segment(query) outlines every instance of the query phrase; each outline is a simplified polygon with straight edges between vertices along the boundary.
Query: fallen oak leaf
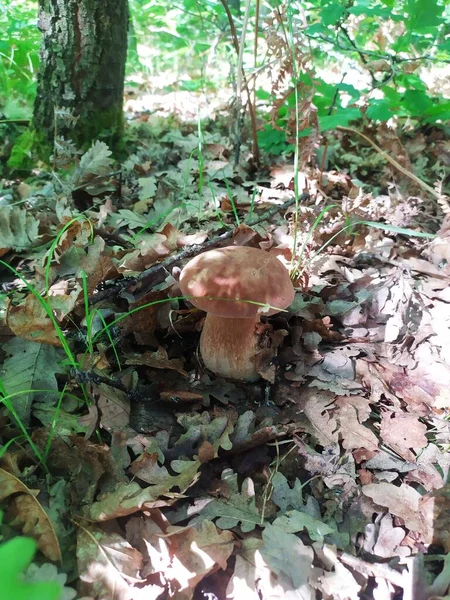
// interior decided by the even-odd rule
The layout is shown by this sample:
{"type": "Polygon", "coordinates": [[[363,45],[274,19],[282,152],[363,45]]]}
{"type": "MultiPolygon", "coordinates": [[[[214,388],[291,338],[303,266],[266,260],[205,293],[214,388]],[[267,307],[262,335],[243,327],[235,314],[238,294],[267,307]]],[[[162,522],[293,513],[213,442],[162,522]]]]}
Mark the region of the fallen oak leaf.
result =
{"type": "Polygon", "coordinates": [[[13,332],[17,336],[33,342],[40,342],[56,346],[62,346],[61,341],[57,334],[54,324],[40,301],[34,294],[31,293],[26,296],[24,304],[14,305],[8,298],[6,304],[6,317],[5,321],[7,325],[13,332]]]}
{"type": "Polygon", "coordinates": [[[372,483],[362,487],[362,493],[371,499],[380,506],[387,507],[392,514],[403,519],[407,528],[411,530],[425,534],[427,530],[425,523],[419,512],[420,502],[422,497],[415,489],[408,485],[404,484],[398,487],[390,483],[383,482],[379,483],[372,483]]]}
{"type": "Polygon", "coordinates": [[[136,482],[119,484],[114,491],[100,495],[97,501],[86,507],[83,516],[89,520],[96,521],[105,521],[132,514],[139,511],[152,508],[171,505],[175,499],[181,497],[181,494],[175,493],[168,493],[166,485],[152,486],[144,489],[136,482]]]}
{"type": "Polygon", "coordinates": [[[172,461],[171,468],[179,473],[176,475],[170,475],[166,467],[159,465],[157,455],[144,452],[130,464],[130,471],[137,477],[143,481],[152,485],[160,486],[164,486],[168,491],[174,487],[178,487],[181,493],[196,482],[199,476],[198,470],[200,466],[200,461],[172,461]]]}
{"type": "Polygon", "coordinates": [[[126,364],[136,366],[137,364],[159,369],[169,369],[174,370],[184,376],[188,376],[186,372],[183,368],[183,362],[179,359],[169,359],[166,351],[163,347],[159,347],[157,351],[153,352],[148,351],[142,354],[127,355],[126,364]]]}
{"type": "Polygon", "coordinates": [[[160,536],[169,544],[169,550],[172,558],[170,566],[165,568],[163,572],[164,577],[172,581],[174,588],[179,590],[176,598],[191,598],[190,594],[185,595],[181,592],[187,588],[193,591],[196,585],[205,577],[213,573],[219,569],[226,570],[227,566],[227,561],[234,549],[234,534],[228,531],[221,531],[210,520],[204,520],[198,528],[190,527],[169,527],[166,533],[160,536]]]}
{"type": "Polygon", "coordinates": [[[4,255],[11,249],[21,251],[34,246],[39,237],[39,220],[32,215],[29,210],[15,206],[7,206],[2,206],[2,217],[0,220],[0,257],[4,255]]]}
{"type": "MultiPolygon", "coordinates": [[[[86,527],[77,522],[78,529],[77,550],[76,549],[81,595],[99,598],[112,598],[119,600],[125,600],[134,596],[132,591],[136,584],[142,584],[144,580],[139,575],[143,562],[143,558],[140,552],[134,548],[119,534],[86,527]]],[[[150,600],[156,600],[161,592],[161,588],[157,585],[158,590],[152,590],[153,586],[149,586],[146,597],[150,600]]]]}
{"type": "Polygon", "coordinates": [[[363,448],[374,451],[378,448],[378,440],[375,434],[368,428],[361,424],[368,419],[370,414],[370,407],[366,398],[359,396],[352,396],[346,397],[338,396],[335,401],[336,408],[333,412],[333,416],[338,423],[336,429],[342,441],[343,447],[348,450],[363,448]]]}
{"type": "Polygon", "coordinates": [[[51,561],[61,561],[62,558],[58,540],[51,521],[39,502],[35,496],[40,492],[30,489],[17,478],[6,470],[0,468],[0,503],[11,496],[14,495],[10,502],[10,509],[14,516],[14,521],[21,526],[23,533],[35,539],[41,552],[51,561]]]}
{"type": "Polygon", "coordinates": [[[311,574],[311,570],[314,553],[312,549],[304,544],[300,538],[291,533],[287,533],[281,528],[274,525],[266,525],[262,535],[264,545],[261,550],[261,554],[273,572],[277,574],[284,574],[287,578],[290,584],[290,588],[298,593],[298,597],[306,600],[313,597],[312,590],[308,583],[311,574]]]}
{"type": "Polygon", "coordinates": [[[224,469],[220,483],[220,494],[216,499],[210,496],[197,498],[194,504],[188,508],[185,515],[185,507],[179,511],[174,522],[179,522],[188,518],[193,515],[197,515],[189,522],[193,526],[197,526],[205,519],[212,520],[217,518],[216,525],[221,529],[231,529],[239,525],[243,533],[251,532],[256,526],[261,524],[261,516],[257,507],[253,480],[249,478],[245,479],[239,491],[237,476],[231,469],[224,469]]]}
{"type": "Polygon", "coordinates": [[[415,461],[415,454],[409,449],[414,448],[426,448],[428,441],[425,435],[427,428],[425,424],[420,422],[415,414],[405,413],[393,413],[385,412],[382,416],[380,431],[381,437],[385,443],[399,455],[406,460],[411,461],[415,461]]]}

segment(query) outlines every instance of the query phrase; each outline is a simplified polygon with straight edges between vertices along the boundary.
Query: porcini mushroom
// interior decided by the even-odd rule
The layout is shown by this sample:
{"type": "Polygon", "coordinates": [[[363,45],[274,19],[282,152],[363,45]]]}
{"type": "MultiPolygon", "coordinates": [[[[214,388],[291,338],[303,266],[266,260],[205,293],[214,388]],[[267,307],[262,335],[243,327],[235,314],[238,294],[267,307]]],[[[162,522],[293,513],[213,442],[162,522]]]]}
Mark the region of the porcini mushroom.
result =
{"type": "Polygon", "coordinates": [[[256,330],[261,315],[273,315],[291,304],[294,297],[294,289],[287,270],[275,255],[256,248],[232,246],[208,251],[190,260],[182,271],[180,278],[180,289],[193,305],[207,312],[200,340],[200,352],[205,366],[215,373],[223,376],[246,381],[253,381],[259,377],[253,357],[258,351],[258,336],[256,330]]]}

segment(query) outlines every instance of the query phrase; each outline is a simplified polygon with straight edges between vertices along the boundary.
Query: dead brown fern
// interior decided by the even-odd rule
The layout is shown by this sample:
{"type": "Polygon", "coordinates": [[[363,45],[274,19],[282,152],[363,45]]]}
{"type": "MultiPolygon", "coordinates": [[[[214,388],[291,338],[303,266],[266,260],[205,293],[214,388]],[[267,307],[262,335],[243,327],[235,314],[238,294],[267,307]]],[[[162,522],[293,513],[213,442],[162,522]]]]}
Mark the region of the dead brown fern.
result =
{"type": "Polygon", "coordinates": [[[299,131],[311,129],[310,135],[300,138],[299,151],[300,167],[309,163],[320,141],[320,135],[316,108],[313,103],[314,89],[313,85],[300,79],[300,74],[308,74],[307,80],[313,81],[314,73],[311,63],[312,57],[308,48],[303,44],[300,30],[293,30],[295,38],[294,44],[290,40],[288,22],[288,16],[284,7],[279,5],[272,13],[266,21],[265,37],[268,51],[268,62],[270,63],[271,91],[273,102],[270,113],[270,124],[274,129],[285,132],[286,140],[294,146],[297,142],[297,126],[299,131]],[[280,112],[284,107],[287,111],[283,125],[278,124],[280,112]],[[297,107],[288,102],[289,98],[295,93],[297,87],[297,107]]]}

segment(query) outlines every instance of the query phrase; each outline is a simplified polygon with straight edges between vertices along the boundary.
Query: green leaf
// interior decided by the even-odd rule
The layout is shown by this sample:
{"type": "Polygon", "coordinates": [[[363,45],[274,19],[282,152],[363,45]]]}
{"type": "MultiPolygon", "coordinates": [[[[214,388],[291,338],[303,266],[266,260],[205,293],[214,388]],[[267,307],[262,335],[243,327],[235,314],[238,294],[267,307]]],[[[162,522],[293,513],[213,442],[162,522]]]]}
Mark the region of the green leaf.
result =
{"type": "Polygon", "coordinates": [[[359,305],[358,302],[339,300],[332,300],[325,305],[326,314],[328,314],[331,316],[343,315],[357,307],[359,305]]]}
{"type": "Polygon", "coordinates": [[[450,101],[446,101],[439,104],[435,104],[430,107],[425,111],[424,110],[423,116],[427,118],[428,121],[434,122],[438,120],[445,121],[450,120],[450,101]]]}
{"type": "Polygon", "coordinates": [[[312,25],[306,28],[305,31],[306,34],[314,36],[318,34],[325,34],[325,35],[329,34],[327,27],[326,27],[320,22],[312,25]]]}
{"type": "Polygon", "coordinates": [[[386,121],[392,117],[394,113],[392,111],[390,107],[390,103],[385,100],[371,100],[371,101],[366,113],[369,118],[376,121],[386,121]]]}
{"type": "Polygon", "coordinates": [[[403,96],[402,103],[403,107],[407,110],[413,115],[421,115],[425,111],[429,109],[433,105],[433,101],[429,98],[427,94],[420,90],[407,90],[403,96]]]}
{"type": "Polygon", "coordinates": [[[337,23],[343,15],[344,15],[345,11],[344,7],[338,4],[331,3],[324,7],[320,12],[320,16],[323,24],[326,25],[333,25],[337,23]]]}
{"type": "Polygon", "coordinates": [[[372,0],[360,0],[359,2],[355,2],[353,6],[349,7],[348,12],[353,15],[358,16],[365,15],[369,17],[374,17],[378,19],[388,19],[393,17],[390,7],[383,7],[372,0]]]}
{"type": "Polygon", "coordinates": [[[334,114],[327,116],[320,117],[319,120],[321,130],[324,131],[334,129],[339,126],[344,126],[348,125],[351,121],[359,119],[361,116],[361,111],[357,108],[345,108],[347,109],[342,109],[334,114]]]}
{"type": "Polygon", "coordinates": [[[305,529],[307,530],[309,535],[312,540],[322,542],[325,535],[331,534],[336,532],[336,527],[331,527],[322,521],[311,516],[305,512],[295,510],[291,510],[274,520],[273,525],[280,528],[287,533],[297,533],[305,529]]]}
{"type": "Polygon", "coordinates": [[[36,548],[36,542],[30,538],[22,537],[16,537],[1,545],[0,548],[0,567],[1,597],[10,600],[57,600],[61,597],[62,587],[56,582],[49,582],[29,583],[23,580],[23,573],[33,558],[36,548]]]}
{"type": "Polygon", "coordinates": [[[268,125],[263,130],[258,132],[258,141],[261,148],[267,152],[275,155],[279,155],[285,150],[287,146],[287,142],[285,132],[274,129],[268,125]]]}
{"type": "Polygon", "coordinates": [[[405,23],[409,32],[418,32],[439,26],[442,22],[443,5],[439,5],[438,0],[407,0],[406,9],[409,16],[405,23]]]}
{"type": "Polygon", "coordinates": [[[311,598],[310,589],[308,584],[314,554],[312,549],[304,544],[300,538],[295,535],[284,532],[280,527],[276,527],[271,525],[267,525],[263,532],[262,537],[264,542],[264,546],[261,550],[261,554],[273,572],[286,575],[289,586],[296,592],[291,596],[294,598],[311,598]]]}
{"type": "MultiPolygon", "coordinates": [[[[36,398],[44,402],[47,398],[48,390],[57,390],[57,383],[55,374],[64,372],[59,365],[61,357],[57,349],[49,345],[24,340],[20,338],[15,338],[3,345],[3,349],[10,357],[5,360],[1,373],[4,387],[9,395],[16,394],[9,400],[25,426],[29,424],[31,405],[36,398]],[[46,390],[46,392],[39,393],[39,390],[46,390]],[[23,390],[24,394],[17,394],[23,390]]],[[[50,400],[54,400],[57,395],[49,396],[50,400]]]]}
{"type": "Polygon", "coordinates": [[[271,93],[263,89],[260,88],[256,90],[256,97],[260,100],[270,100],[272,96],[271,97],[271,93]]]}
{"type": "Polygon", "coordinates": [[[338,83],[336,87],[340,90],[350,95],[352,100],[356,101],[360,98],[361,94],[360,93],[353,85],[342,83],[338,83]]]}

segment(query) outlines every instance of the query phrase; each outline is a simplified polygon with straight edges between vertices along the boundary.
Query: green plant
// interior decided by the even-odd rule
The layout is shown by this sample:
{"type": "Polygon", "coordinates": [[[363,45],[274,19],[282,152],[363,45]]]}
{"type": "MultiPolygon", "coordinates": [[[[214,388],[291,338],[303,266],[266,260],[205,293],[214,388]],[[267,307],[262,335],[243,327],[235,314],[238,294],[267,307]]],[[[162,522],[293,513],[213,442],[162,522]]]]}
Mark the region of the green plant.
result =
{"type": "Polygon", "coordinates": [[[27,119],[31,117],[31,110],[35,92],[35,79],[38,66],[38,55],[40,39],[40,32],[36,26],[37,10],[37,2],[29,0],[10,0],[0,5],[0,26],[2,33],[0,40],[0,110],[7,119],[27,119]]]}
{"type": "Polygon", "coordinates": [[[379,0],[349,3],[342,0],[321,1],[315,0],[300,9],[296,3],[289,1],[284,8],[278,2],[274,12],[276,24],[266,29],[270,57],[275,56],[279,64],[280,79],[276,81],[271,95],[265,89],[257,92],[259,98],[273,104],[269,124],[258,134],[262,148],[278,153],[294,150],[295,140],[292,126],[299,103],[307,107],[309,90],[313,90],[311,101],[317,111],[317,124],[309,123],[306,115],[301,119],[300,138],[309,135],[316,128],[322,131],[348,125],[351,121],[363,118],[375,123],[391,119],[420,119],[420,123],[442,123],[450,118],[450,100],[428,82],[426,76],[431,68],[444,70],[450,62],[450,45],[448,38],[450,11],[443,1],[407,0],[379,0]],[[284,58],[288,53],[287,48],[295,40],[296,51],[290,64],[279,55],[279,42],[271,46],[274,28],[285,43],[284,58]],[[291,78],[290,90],[279,82],[285,82],[287,73],[291,78]],[[329,70],[333,65],[337,67],[334,77],[329,70]]]}
{"type": "Polygon", "coordinates": [[[59,583],[54,581],[44,582],[28,582],[24,579],[23,575],[26,569],[31,562],[36,551],[37,545],[33,539],[26,537],[16,537],[0,545],[0,570],[1,592],[2,598],[10,600],[57,600],[61,597],[62,589],[59,583]]]}

